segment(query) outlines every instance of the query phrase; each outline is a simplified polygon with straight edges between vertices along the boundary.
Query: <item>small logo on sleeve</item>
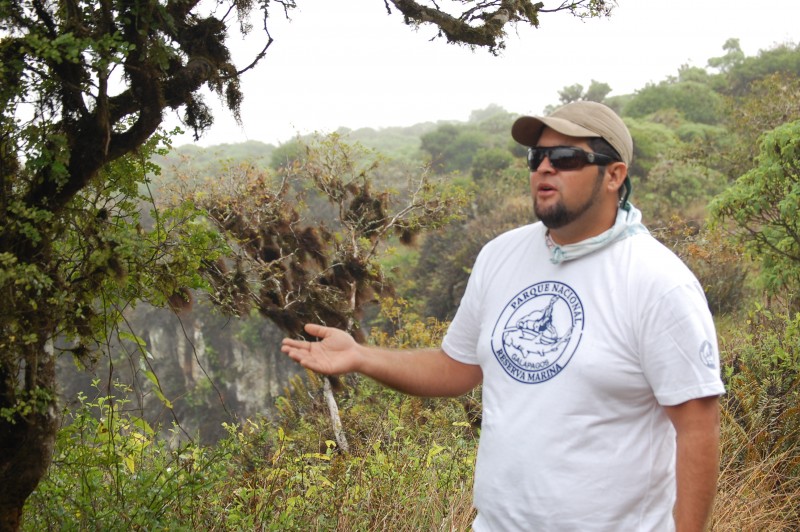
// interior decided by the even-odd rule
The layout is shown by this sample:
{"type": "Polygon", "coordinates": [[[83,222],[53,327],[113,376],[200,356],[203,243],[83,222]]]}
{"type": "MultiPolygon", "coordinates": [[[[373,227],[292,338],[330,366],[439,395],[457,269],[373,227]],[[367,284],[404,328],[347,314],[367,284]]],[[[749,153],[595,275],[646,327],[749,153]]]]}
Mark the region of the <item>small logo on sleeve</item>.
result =
{"type": "Polygon", "coordinates": [[[702,344],[700,348],[699,355],[701,360],[704,365],[711,369],[716,369],[717,365],[716,363],[716,359],[712,345],[707,339],[702,344]]]}
{"type": "Polygon", "coordinates": [[[517,381],[528,384],[545,382],[558,375],[570,361],[581,340],[584,322],[584,312],[581,300],[571,288],[563,283],[550,281],[535,284],[518,293],[504,308],[494,328],[491,343],[494,356],[506,372],[517,381]]]}

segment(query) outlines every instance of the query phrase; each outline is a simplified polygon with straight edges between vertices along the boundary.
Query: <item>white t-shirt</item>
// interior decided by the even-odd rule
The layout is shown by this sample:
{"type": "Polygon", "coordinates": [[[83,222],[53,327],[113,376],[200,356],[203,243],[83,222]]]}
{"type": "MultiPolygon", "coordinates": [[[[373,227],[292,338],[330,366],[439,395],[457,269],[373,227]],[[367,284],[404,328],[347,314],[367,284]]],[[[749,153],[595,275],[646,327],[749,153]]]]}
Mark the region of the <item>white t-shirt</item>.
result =
{"type": "Polygon", "coordinates": [[[486,245],[478,256],[463,299],[441,347],[455,360],[481,366],[483,373],[483,417],[475,477],[474,502],[479,514],[474,524],[475,531],[540,531],[599,530],[628,531],[673,530],[675,432],[661,405],[676,405],[691,399],[722,394],[716,333],[704,294],[694,275],[674,254],[647,233],[630,236],[577,259],[557,264],[550,263],[543,224],[537,223],[507,232],[486,245]]]}

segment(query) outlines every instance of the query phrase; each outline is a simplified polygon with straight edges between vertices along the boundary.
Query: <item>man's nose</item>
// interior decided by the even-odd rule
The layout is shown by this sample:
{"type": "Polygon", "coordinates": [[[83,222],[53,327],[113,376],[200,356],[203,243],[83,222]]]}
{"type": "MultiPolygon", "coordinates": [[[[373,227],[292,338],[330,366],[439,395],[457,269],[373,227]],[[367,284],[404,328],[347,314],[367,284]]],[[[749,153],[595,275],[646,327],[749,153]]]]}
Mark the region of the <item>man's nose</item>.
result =
{"type": "Polygon", "coordinates": [[[552,165],[548,156],[544,156],[537,169],[535,172],[544,173],[554,173],[555,169],[552,165]]]}

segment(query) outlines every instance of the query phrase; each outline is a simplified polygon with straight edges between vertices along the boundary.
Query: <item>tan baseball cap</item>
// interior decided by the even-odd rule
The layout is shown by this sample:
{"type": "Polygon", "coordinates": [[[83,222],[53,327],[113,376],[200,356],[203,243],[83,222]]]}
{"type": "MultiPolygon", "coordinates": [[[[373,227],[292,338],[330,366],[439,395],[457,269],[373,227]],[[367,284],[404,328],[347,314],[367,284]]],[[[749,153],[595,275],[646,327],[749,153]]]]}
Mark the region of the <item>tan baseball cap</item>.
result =
{"type": "Polygon", "coordinates": [[[623,162],[630,166],[633,155],[633,142],[629,130],[620,117],[610,108],[603,104],[590,101],[574,101],[557,109],[547,117],[533,116],[524,116],[517,119],[512,126],[512,137],[519,143],[526,146],[534,147],[538,141],[545,126],[565,135],[576,137],[600,137],[606,140],[619,154],[623,162]]]}

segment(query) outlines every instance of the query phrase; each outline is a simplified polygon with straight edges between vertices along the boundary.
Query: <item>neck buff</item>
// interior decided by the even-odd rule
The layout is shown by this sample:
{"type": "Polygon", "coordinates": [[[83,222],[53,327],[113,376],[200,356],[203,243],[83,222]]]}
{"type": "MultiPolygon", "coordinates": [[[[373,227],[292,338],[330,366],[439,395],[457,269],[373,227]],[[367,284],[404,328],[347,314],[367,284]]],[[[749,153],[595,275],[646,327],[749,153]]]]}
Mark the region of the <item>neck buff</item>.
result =
{"type": "Polygon", "coordinates": [[[619,209],[617,215],[615,223],[610,229],[594,237],[572,244],[561,246],[552,241],[548,231],[546,239],[551,253],[550,261],[554,264],[558,264],[584,256],[612,243],[640,233],[648,233],[647,228],[641,223],[642,213],[632,205],[629,205],[629,210],[619,209]]]}

